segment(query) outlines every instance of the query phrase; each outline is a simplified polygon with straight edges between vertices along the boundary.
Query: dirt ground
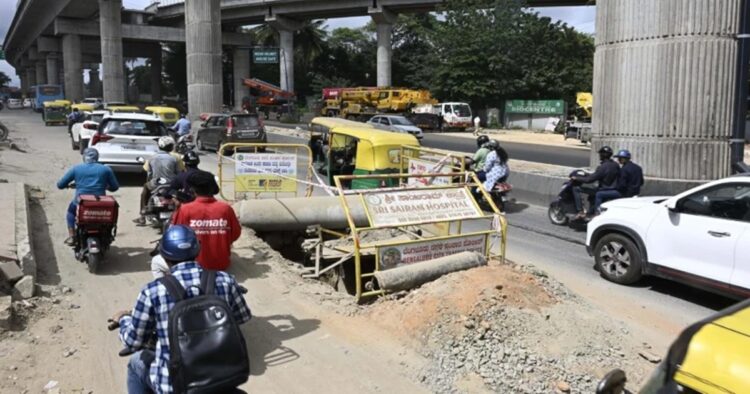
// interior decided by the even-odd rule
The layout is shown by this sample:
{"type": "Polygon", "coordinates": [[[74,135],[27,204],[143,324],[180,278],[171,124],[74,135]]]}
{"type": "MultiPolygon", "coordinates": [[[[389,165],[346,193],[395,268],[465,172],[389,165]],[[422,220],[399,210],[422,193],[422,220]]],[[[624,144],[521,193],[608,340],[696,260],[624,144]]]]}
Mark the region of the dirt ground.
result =
{"type": "MultiPolygon", "coordinates": [[[[441,392],[588,392],[605,371],[617,367],[628,369],[633,382],[640,382],[651,366],[637,354],[649,346],[638,342],[617,319],[605,314],[539,271],[525,266],[497,265],[451,274],[411,292],[389,296],[368,305],[357,305],[354,300],[319,282],[300,278],[300,269],[247,230],[235,246],[231,272],[249,291],[247,299],[255,318],[243,328],[251,357],[251,377],[243,389],[249,392],[278,393],[381,392],[396,393],[441,392]]],[[[39,297],[15,305],[19,317],[15,329],[0,334],[0,393],[113,393],[124,392],[126,359],[116,356],[121,346],[115,334],[105,330],[106,319],[117,310],[131,307],[138,290],[151,279],[147,255],[158,236],[155,230],[136,228],[130,220],[136,215],[141,178],[122,176],[123,189],[114,194],[121,206],[118,236],[98,274],[91,275],[62,242],[66,235],[64,213],[73,193],[56,189],[53,184],[67,168],[81,159],[71,148],[64,127],[43,127],[37,115],[18,113],[2,120],[14,130],[11,136],[23,151],[0,150],[0,178],[32,185],[31,214],[40,288],[39,297]]],[[[215,171],[215,158],[204,154],[201,168],[215,171]]]]}

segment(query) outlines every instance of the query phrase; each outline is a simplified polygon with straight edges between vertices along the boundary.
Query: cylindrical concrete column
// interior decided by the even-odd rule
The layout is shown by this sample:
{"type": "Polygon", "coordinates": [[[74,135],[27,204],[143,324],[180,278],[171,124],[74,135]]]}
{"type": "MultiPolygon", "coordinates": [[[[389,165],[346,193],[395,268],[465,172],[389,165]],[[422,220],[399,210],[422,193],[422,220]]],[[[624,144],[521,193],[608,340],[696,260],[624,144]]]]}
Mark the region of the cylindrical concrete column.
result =
{"type": "Polygon", "coordinates": [[[24,72],[20,70],[17,70],[17,74],[19,78],[21,86],[21,94],[26,95],[28,91],[29,87],[27,79],[24,72]]]}
{"type": "Polygon", "coordinates": [[[392,75],[391,71],[392,65],[392,39],[393,25],[389,23],[376,23],[377,41],[377,87],[388,87],[392,85],[392,75]]]}
{"type": "Polygon", "coordinates": [[[187,65],[188,100],[189,112],[191,119],[197,119],[202,112],[217,112],[221,109],[222,99],[222,78],[221,57],[222,53],[220,0],[185,0],[185,22],[187,65]]]}
{"type": "Polygon", "coordinates": [[[79,101],[83,98],[83,78],[81,44],[80,36],[68,34],[63,36],[62,41],[63,62],[64,74],[64,85],[65,95],[68,100],[79,101]]]}
{"type": "Polygon", "coordinates": [[[730,139],[732,132],[732,112],[735,93],[734,89],[740,0],[685,1],[679,0],[639,1],[627,0],[598,0],[597,5],[597,24],[594,75],[594,103],[592,165],[598,162],[596,151],[605,144],[615,149],[629,149],[647,176],[671,179],[694,180],[709,180],[728,176],[730,169],[730,139]]]}
{"type": "Polygon", "coordinates": [[[35,64],[35,68],[36,78],[37,84],[47,84],[46,63],[42,61],[37,61],[35,64]]]}
{"type": "Polygon", "coordinates": [[[89,76],[89,87],[90,93],[92,97],[101,97],[102,92],[101,91],[101,83],[99,69],[95,66],[91,66],[88,72],[89,76]]]}
{"type": "Polygon", "coordinates": [[[123,57],[121,23],[122,0],[99,0],[101,54],[102,60],[103,92],[103,98],[105,102],[109,102],[114,101],[121,102],[125,101],[125,86],[123,70],[123,57]]]}
{"type": "Polygon", "coordinates": [[[162,100],[162,57],[161,46],[158,46],[154,51],[154,53],[151,59],[151,96],[153,102],[157,102],[162,100]]]}
{"type": "Polygon", "coordinates": [[[247,48],[235,48],[233,51],[233,77],[234,99],[234,108],[241,111],[242,101],[243,97],[249,97],[250,93],[249,88],[243,84],[243,80],[249,77],[250,63],[250,50],[247,48]]]}
{"type": "Polygon", "coordinates": [[[58,61],[59,57],[59,53],[48,53],[46,57],[46,70],[47,82],[50,84],[55,85],[59,84],[59,75],[60,73],[58,61]]]}
{"type": "Polygon", "coordinates": [[[280,48],[280,85],[283,90],[294,92],[294,31],[285,29],[278,29],[280,48]]]}

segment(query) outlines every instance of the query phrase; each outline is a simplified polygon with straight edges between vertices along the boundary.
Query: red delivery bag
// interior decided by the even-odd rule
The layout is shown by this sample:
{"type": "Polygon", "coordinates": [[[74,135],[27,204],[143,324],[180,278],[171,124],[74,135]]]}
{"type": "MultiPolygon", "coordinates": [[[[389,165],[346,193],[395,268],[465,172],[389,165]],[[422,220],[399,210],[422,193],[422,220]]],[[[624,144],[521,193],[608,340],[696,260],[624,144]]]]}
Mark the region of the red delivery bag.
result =
{"type": "Polygon", "coordinates": [[[116,200],[111,196],[80,195],[78,199],[77,218],[78,224],[109,224],[114,225],[117,223],[119,206],[116,200]]]}

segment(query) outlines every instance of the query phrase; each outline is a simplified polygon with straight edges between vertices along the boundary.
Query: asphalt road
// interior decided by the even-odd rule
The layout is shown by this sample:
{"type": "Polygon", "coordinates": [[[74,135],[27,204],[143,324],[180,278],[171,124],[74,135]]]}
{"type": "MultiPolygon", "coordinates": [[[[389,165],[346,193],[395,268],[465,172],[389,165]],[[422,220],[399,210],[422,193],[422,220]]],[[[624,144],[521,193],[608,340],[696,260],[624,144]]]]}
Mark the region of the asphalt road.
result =
{"type": "MultiPolygon", "coordinates": [[[[504,142],[502,145],[507,151],[512,159],[563,166],[578,168],[584,168],[589,166],[589,151],[578,149],[571,149],[545,145],[504,142]]],[[[438,133],[426,133],[422,142],[423,146],[432,148],[464,152],[474,152],[476,149],[476,144],[474,140],[465,138],[445,135],[438,133]]],[[[302,124],[296,125],[291,125],[274,122],[266,122],[270,125],[284,128],[307,127],[302,124]]]]}

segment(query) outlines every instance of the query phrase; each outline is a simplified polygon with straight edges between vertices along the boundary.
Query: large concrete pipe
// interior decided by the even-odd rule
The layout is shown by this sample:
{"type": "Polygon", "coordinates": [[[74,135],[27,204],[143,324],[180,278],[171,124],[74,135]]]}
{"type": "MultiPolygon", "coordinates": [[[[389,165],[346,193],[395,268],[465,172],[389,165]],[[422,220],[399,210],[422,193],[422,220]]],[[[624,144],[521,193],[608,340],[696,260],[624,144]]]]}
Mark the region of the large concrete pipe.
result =
{"type": "Polygon", "coordinates": [[[392,292],[411,289],[436,279],[448,273],[465,270],[476,267],[482,266],[487,264],[485,257],[478,253],[474,252],[462,252],[456,254],[414,264],[377,272],[374,274],[377,286],[387,292],[392,292]]]}
{"type": "MultiPolygon", "coordinates": [[[[309,226],[319,225],[329,229],[345,229],[349,227],[346,216],[339,197],[321,196],[323,197],[307,197],[275,199],[244,200],[238,204],[238,209],[240,221],[243,226],[249,227],[259,232],[286,231],[306,230],[309,226]]],[[[355,222],[356,226],[368,226],[368,221],[366,213],[358,197],[351,196],[346,198],[355,222]]]]}

